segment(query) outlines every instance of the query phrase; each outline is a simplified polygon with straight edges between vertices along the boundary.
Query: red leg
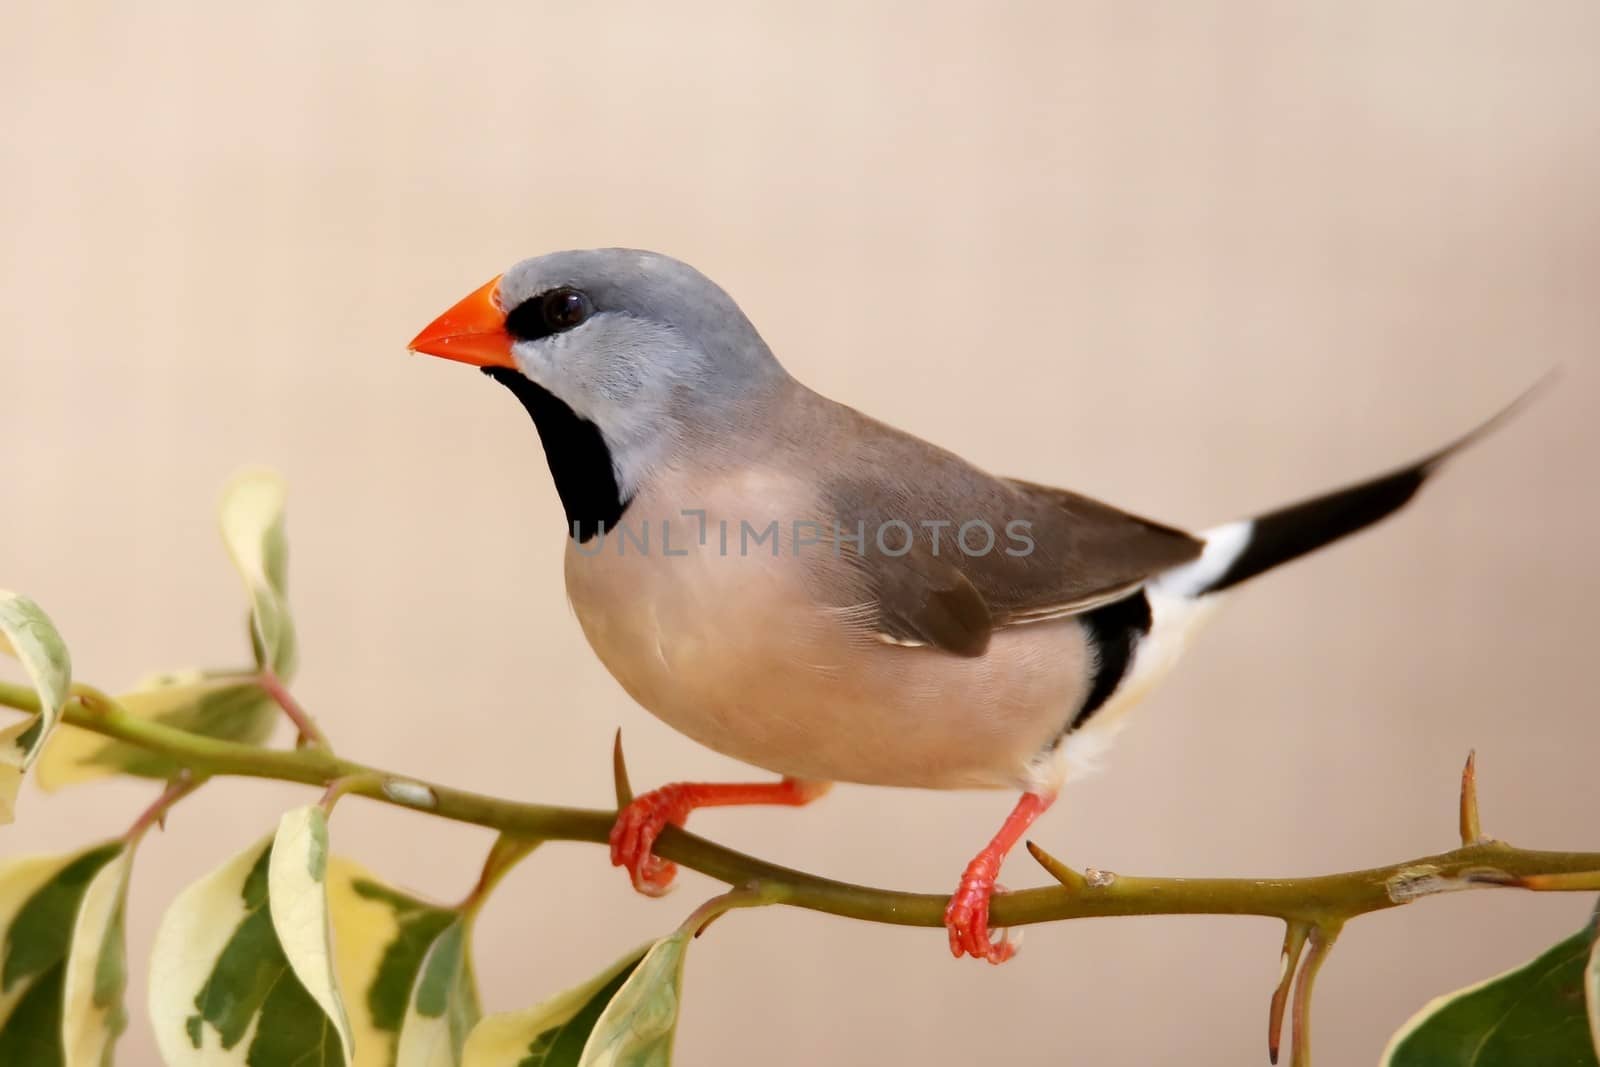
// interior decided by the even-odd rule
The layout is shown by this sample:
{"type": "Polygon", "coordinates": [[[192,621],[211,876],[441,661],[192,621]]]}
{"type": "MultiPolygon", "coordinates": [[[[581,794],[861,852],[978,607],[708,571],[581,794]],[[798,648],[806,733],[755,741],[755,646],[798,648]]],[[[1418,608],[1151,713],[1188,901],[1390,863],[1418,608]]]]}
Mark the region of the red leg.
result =
{"type": "Polygon", "coordinates": [[[691,811],[705,807],[760,804],[803,806],[826,792],[831,783],[786,778],[776,783],[726,784],[673,783],[637,796],[619,814],[609,837],[612,865],[626,867],[635,888],[646,895],[659,896],[669,888],[676,873],[676,865],[652,855],[653,843],[667,824],[681,826],[691,811]]]}
{"type": "Polygon", "coordinates": [[[996,890],[996,880],[1000,867],[1007,855],[1038,816],[1048,809],[1054,801],[1055,794],[1024,793],[995,837],[967,866],[945,912],[944,918],[952,954],[958,958],[965,954],[997,965],[1014,956],[1016,946],[1003,938],[996,942],[991,941],[988,923],[990,902],[996,890]]]}

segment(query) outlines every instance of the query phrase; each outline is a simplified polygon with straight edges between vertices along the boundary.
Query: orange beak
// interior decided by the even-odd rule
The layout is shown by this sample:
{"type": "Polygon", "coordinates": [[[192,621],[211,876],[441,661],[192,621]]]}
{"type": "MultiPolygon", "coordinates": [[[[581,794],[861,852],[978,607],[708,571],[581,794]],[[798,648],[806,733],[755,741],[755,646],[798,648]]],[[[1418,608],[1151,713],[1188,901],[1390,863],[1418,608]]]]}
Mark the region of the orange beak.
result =
{"type": "Polygon", "coordinates": [[[506,329],[506,316],[498,301],[498,285],[501,277],[496,277],[463,299],[441,315],[415,337],[407,347],[411,351],[433,355],[482,367],[516,368],[512,352],[513,340],[506,329]]]}

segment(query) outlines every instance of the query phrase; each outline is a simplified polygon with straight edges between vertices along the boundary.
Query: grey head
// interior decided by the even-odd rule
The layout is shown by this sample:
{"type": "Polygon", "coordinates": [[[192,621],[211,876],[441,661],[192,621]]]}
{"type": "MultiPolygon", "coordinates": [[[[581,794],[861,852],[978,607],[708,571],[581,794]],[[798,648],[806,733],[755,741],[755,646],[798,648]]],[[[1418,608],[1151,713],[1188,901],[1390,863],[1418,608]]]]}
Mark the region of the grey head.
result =
{"type": "Polygon", "coordinates": [[[752,324],[725,291],[690,265],[660,253],[611,248],[557,252],[521,261],[500,277],[496,297],[510,340],[510,365],[484,369],[516,394],[535,421],[574,534],[583,540],[603,522],[610,527],[658,467],[695,441],[726,439],[737,431],[744,414],[789,380],[752,324]]]}

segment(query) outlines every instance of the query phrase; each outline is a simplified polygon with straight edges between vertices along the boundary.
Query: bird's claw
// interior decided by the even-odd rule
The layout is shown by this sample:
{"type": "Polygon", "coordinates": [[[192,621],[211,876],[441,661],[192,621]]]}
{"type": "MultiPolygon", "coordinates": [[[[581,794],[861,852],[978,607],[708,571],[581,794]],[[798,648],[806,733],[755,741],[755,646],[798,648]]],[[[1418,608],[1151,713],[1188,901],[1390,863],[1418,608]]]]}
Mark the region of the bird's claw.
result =
{"type": "Polygon", "coordinates": [[[1018,943],[1005,928],[991,930],[989,926],[990,903],[995,893],[1006,891],[995,882],[995,871],[981,857],[967,868],[945,912],[944,921],[948,933],[951,952],[957,958],[967,955],[997,965],[1011,959],[1017,951],[1018,943]]]}
{"type": "Polygon", "coordinates": [[[672,887],[678,865],[654,855],[652,850],[657,837],[667,825],[681,825],[687,816],[690,806],[682,788],[676,785],[669,785],[637,796],[620,812],[609,836],[612,865],[626,867],[635,890],[645,895],[655,897],[663,895],[672,887]]]}

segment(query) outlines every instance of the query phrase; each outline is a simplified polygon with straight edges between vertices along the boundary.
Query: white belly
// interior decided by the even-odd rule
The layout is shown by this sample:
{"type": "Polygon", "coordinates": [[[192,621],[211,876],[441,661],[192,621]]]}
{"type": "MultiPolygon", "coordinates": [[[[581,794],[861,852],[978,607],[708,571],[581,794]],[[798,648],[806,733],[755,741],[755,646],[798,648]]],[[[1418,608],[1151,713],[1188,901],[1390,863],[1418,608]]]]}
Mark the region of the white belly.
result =
{"type": "MultiPolygon", "coordinates": [[[[738,517],[731,518],[726,549],[718,532],[722,516],[738,514],[701,494],[663,492],[667,499],[704,501],[708,537],[701,545],[701,520],[636,499],[624,520],[632,535],[610,534],[602,542],[568,546],[565,569],[568,594],[587,639],[609,671],[640,704],[678,730],[717,751],[781,774],[804,778],[919,787],[1037,787],[1059,776],[1059,759],[1041,759],[1070,719],[1085,692],[1087,653],[1081,630],[1071,619],[997,632],[985,656],[967,659],[929,648],[892,647],[840,624],[838,609],[815,602],[791,545],[741,547],[738,517]]],[[[748,515],[751,486],[735,494],[748,515]]]]}

